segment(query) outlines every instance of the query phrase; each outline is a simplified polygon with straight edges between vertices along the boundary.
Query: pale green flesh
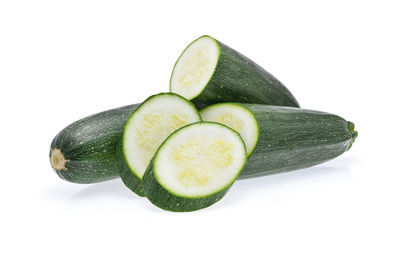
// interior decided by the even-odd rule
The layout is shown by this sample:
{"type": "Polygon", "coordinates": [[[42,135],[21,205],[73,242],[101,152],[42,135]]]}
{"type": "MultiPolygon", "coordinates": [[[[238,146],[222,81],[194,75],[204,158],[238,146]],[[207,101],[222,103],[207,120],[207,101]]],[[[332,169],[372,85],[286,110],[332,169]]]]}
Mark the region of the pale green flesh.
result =
{"type": "Polygon", "coordinates": [[[208,36],[203,36],[192,43],[187,47],[178,60],[175,66],[171,77],[170,86],[171,91],[180,95],[190,100],[200,94],[212,76],[218,62],[219,54],[219,47],[217,42],[212,38],[208,36]]]}
{"type": "Polygon", "coordinates": [[[246,145],[247,153],[249,157],[254,150],[257,144],[259,136],[259,129],[257,121],[253,113],[248,109],[239,104],[233,103],[222,103],[218,104],[212,105],[200,111],[200,115],[204,121],[211,121],[221,123],[229,127],[238,132],[241,136],[246,145]]]}
{"type": "Polygon", "coordinates": [[[167,190],[176,195],[187,197],[200,197],[209,195],[219,191],[230,185],[239,174],[245,162],[247,157],[244,143],[238,134],[230,129],[220,124],[214,123],[198,123],[186,127],[173,134],[160,148],[154,160],[155,172],[159,183],[167,190]]]}
{"type": "Polygon", "coordinates": [[[167,93],[154,96],[150,99],[141,105],[128,121],[126,125],[123,140],[123,151],[129,167],[136,176],[141,179],[152,157],[153,157],[159,146],[172,132],[190,123],[197,122],[201,120],[197,111],[191,103],[181,97],[174,94],[167,93]]]}

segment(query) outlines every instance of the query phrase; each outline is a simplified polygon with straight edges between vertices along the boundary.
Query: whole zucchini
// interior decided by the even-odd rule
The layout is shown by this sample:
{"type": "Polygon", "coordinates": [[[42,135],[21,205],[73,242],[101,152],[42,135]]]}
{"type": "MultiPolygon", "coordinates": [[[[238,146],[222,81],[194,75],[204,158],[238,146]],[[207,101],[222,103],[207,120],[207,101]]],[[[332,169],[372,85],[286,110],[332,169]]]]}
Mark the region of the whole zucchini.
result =
{"type": "Polygon", "coordinates": [[[136,108],[140,104],[134,104],[102,112],[86,117],[75,122],[63,129],[53,140],[51,144],[50,155],[50,161],[53,168],[60,178],[71,182],[87,184],[109,180],[118,177],[117,158],[116,152],[118,143],[122,134],[125,122],[136,108]]]}

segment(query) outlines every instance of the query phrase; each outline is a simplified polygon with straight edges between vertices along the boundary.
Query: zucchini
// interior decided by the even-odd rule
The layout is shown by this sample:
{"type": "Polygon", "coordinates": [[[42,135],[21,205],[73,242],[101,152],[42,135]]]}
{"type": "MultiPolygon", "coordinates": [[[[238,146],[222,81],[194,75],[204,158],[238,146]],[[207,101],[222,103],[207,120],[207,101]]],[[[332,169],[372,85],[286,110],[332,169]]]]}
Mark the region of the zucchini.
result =
{"type": "Polygon", "coordinates": [[[116,149],[126,121],[139,104],[135,104],[106,111],[89,116],[79,120],[71,124],[58,133],[51,143],[50,154],[50,162],[52,167],[60,178],[71,182],[84,184],[100,182],[118,177],[117,160],[116,149]]]}
{"type": "Polygon", "coordinates": [[[241,175],[240,179],[295,170],[312,166],[334,158],[342,154],[350,148],[358,134],[354,129],[354,124],[345,120],[337,115],[316,111],[297,108],[272,106],[255,104],[223,103],[210,106],[200,112],[203,120],[220,122],[234,129],[240,133],[246,144],[256,142],[255,147],[241,175]],[[254,117],[258,123],[258,127],[249,125],[254,124],[254,117]]]}
{"type": "Polygon", "coordinates": [[[144,195],[141,184],[141,180],[146,169],[151,159],[161,143],[174,131],[179,128],[190,123],[201,121],[201,118],[197,109],[192,103],[181,96],[171,93],[161,93],[150,97],[139,106],[132,114],[126,122],[119,147],[119,162],[118,167],[120,176],[127,187],[134,192],[141,196],[144,195]]]}
{"type": "Polygon", "coordinates": [[[181,212],[198,210],[214,204],[222,198],[240,173],[247,159],[245,144],[238,133],[220,123],[206,122],[197,122],[181,128],[169,136],[159,148],[150,163],[143,177],[143,187],[146,197],[155,205],[165,210],[181,212]]]}
{"type": "Polygon", "coordinates": [[[173,69],[170,81],[170,91],[179,94],[192,101],[198,106],[204,106],[215,103],[228,102],[255,103],[284,106],[299,107],[297,100],[285,86],[273,76],[261,67],[243,55],[224,44],[209,36],[202,36],[194,41],[186,48],[178,59],[173,69]]]}

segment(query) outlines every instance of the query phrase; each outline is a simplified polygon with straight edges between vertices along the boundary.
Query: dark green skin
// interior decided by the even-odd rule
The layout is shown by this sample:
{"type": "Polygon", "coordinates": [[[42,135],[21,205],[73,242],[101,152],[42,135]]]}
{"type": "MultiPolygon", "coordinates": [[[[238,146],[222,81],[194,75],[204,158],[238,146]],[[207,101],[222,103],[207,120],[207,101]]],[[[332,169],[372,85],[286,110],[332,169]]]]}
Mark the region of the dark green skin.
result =
{"type": "Polygon", "coordinates": [[[248,160],[246,165],[239,178],[240,179],[290,171],[310,167],[319,164],[334,158],[340,155],[349,149],[357,136],[357,132],[354,129],[354,124],[345,120],[337,115],[316,111],[296,108],[272,106],[252,104],[240,104],[253,112],[259,124],[259,140],[253,153],[248,160]]]}
{"type": "Polygon", "coordinates": [[[61,178],[70,182],[87,184],[105,181],[118,177],[117,158],[117,149],[124,127],[125,122],[136,108],[139,104],[134,104],[98,113],[75,122],[63,129],[52,141],[50,155],[52,150],[56,148],[60,149],[66,160],[66,169],[58,170],[54,169],[61,178]]]}
{"type": "Polygon", "coordinates": [[[274,105],[280,106],[299,107],[298,102],[288,89],[277,79],[261,67],[251,60],[221,42],[217,41],[220,49],[220,54],[216,68],[213,75],[206,86],[200,94],[192,100],[198,107],[202,107],[216,103],[227,102],[252,103],[274,105]]]}
{"type": "MultiPolygon", "coordinates": [[[[123,153],[122,148],[123,147],[122,143],[123,142],[119,142],[118,147],[118,166],[119,174],[125,186],[135,193],[140,196],[145,196],[144,192],[142,188],[142,182],[130,169],[123,153]]],[[[121,140],[122,141],[122,137],[121,140]]]]}
{"type": "Polygon", "coordinates": [[[156,175],[153,168],[153,159],[150,163],[144,175],[142,180],[142,184],[143,188],[146,193],[146,197],[155,205],[160,208],[168,211],[181,212],[185,212],[198,210],[212,205],[219,201],[228,191],[229,187],[226,188],[212,195],[207,196],[199,198],[183,198],[172,193],[168,191],[163,187],[159,183],[156,179],[156,175]]]}

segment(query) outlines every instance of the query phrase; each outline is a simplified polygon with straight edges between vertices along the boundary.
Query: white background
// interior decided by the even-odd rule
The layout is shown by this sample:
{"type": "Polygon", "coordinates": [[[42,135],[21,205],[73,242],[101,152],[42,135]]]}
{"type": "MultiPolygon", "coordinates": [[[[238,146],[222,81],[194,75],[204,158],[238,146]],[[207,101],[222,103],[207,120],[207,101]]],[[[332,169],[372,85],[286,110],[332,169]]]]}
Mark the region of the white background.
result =
{"type": "Polygon", "coordinates": [[[0,161],[0,266],[400,266],[400,216],[399,134],[400,10],[395,1],[192,1],[34,1],[2,0],[0,4],[0,93],[1,102],[0,161]],[[57,132],[73,121],[99,111],[142,101],[150,95],[167,90],[170,75],[174,62],[188,43],[203,34],[209,34],[251,58],[281,80],[296,96],[302,107],[335,113],[355,123],[360,135],[352,149],[337,159],[309,169],[237,182],[220,202],[204,210],[182,214],[166,212],[152,206],[150,202],[134,195],[118,180],[91,185],[72,184],[58,178],[51,168],[48,159],[50,142],[57,132]]]}

